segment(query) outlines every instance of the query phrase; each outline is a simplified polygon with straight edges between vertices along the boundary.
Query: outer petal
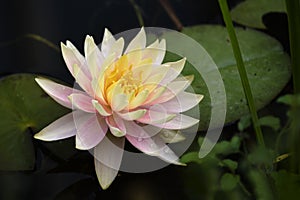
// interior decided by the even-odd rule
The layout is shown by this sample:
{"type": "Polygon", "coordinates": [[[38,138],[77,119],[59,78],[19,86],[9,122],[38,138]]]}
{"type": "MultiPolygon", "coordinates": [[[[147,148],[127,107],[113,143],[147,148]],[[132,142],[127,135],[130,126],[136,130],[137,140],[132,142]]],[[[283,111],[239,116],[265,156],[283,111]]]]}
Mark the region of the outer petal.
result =
{"type": "Polygon", "coordinates": [[[179,76],[184,67],[186,60],[186,58],[183,58],[183,59],[173,62],[164,63],[163,66],[165,66],[169,68],[169,70],[167,74],[163,80],[161,82],[162,85],[168,84],[169,83],[175,79],[175,78],[179,76]]]}
{"type": "Polygon", "coordinates": [[[116,41],[114,37],[109,30],[105,28],[103,39],[101,45],[101,50],[105,58],[106,57],[110,54],[109,53],[111,47],[116,41]]]}
{"type": "Polygon", "coordinates": [[[166,112],[165,113],[162,106],[157,105],[157,109],[153,110],[147,110],[147,111],[144,116],[136,120],[139,122],[147,124],[160,124],[165,123],[171,120],[175,117],[176,117],[176,114],[170,114],[166,112]],[[163,110],[157,111],[155,110],[159,110],[160,107],[163,110]]]}
{"type": "Polygon", "coordinates": [[[148,137],[147,138],[148,134],[144,129],[133,122],[127,122],[126,124],[126,128],[128,132],[130,132],[131,133],[126,135],[127,140],[134,146],[141,151],[149,155],[156,156],[167,162],[173,163],[174,164],[181,165],[183,164],[178,161],[178,157],[175,154],[163,141],[160,137],[153,137],[155,138],[148,137]],[[135,135],[137,136],[132,136],[135,135]]]}
{"type": "Polygon", "coordinates": [[[124,54],[126,54],[133,51],[144,49],[146,45],[146,35],[143,27],[142,27],[138,34],[133,39],[129,44],[124,54]]]}
{"type": "Polygon", "coordinates": [[[93,99],[89,96],[82,94],[71,94],[69,97],[70,100],[75,107],[83,111],[91,113],[95,113],[96,110],[95,109],[92,103],[92,101],[93,99]]]}
{"type": "Polygon", "coordinates": [[[74,93],[84,94],[84,92],[68,87],[57,83],[48,79],[42,78],[36,78],[35,80],[43,90],[57,102],[62,105],[68,108],[72,109],[72,104],[69,99],[68,96],[74,93]]]}
{"type": "Polygon", "coordinates": [[[164,58],[166,50],[166,42],[163,38],[160,42],[157,40],[147,47],[143,56],[144,59],[149,58],[151,58],[153,63],[157,64],[161,64],[164,58]]]}
{"type": "Polygon", "coordinates": [[[90,73],[92,78],[94,79],[97,78],[104,60],[104,57],[96,44],[91,36],[87,36],[85,40],[85,55],[90,73]]]}
{"type": "Polygon", "coordinates": [[[170,83],[166,86],[166,89],[161,96],[160,96],[155,100],[149,103],[150,105],[157,104],[161,103],[166,102],[172,99],[181,92],[185,90],[191,83],[193,77],[191,76],[187,77],[191,79],[189,79],[184,80],[178,79],[178,81],[174,81],[170,83]]]}
{"type": "Polygon", "coordinates": [[[112,114],[111,110],[104,105],[101,105],[100,102],[99,104],[97,100],[92,100],[92,103],[94,107],[98,112],[101,116],[110,116],[112,114]]]}
{"type": "Polygon", "coordinates": [[[117,175],[118,171],[120,167],[123,154],[123,150],[125,142],[125,138],[108,137],[104,137],[104,139],[96,146],[94,150],[95,164],[95,168],[99,183],[103,189],[107,189],[113,181],[117,175]]]}
{"type": "Polygon", "coordinates": [[[190,127],[198,123],[200,121],[198,120],[193,118],[182,114],[178,114],[176,117],[169,121],[165,123],[161,124],[151,124],[158,127],[167,129],[176,130],[185,129],[190,127]]]}
{"type": "Polygon", "coordinates": [[[176,113],[184,112],[192,108],[198,104],[203,98],[204,96],[199,94],[195,94],[186,92],[181,92],[172,99],[166,102],[160,104],[167,112],[176,113]]]}
{"type": "Polygon", "coordinates": [[[90,149],[96,146],[104,137],[108,129],[104,119],[99,117],[95,114],[88,114],[84,117],[79,120],[81,121],[77,120],[75,121],[77,129],[76,138],[76,147],[77,149],[86,150],[90,149]]]}
{"type": "MultiPolygon", "coordinates": [[[[58,119],[43,129],[38,133],[34,135],[34,138],[39,139],[45,141],[54,141],[58,140],[63,139],[74,136],[76,133],[76,129],[73,118],[73,112],[70,113],[58,119]]],[[[82,117],[83,113],[79,111],[73,111],[78,113],[79,117],[82,117]]]]}
{"type": "Polygon", "coordinates": [[[180,142],[184,140],[185,140],[185,136],[179,131],[178,130],[174,131],[174,130],[163,129],[159,132],[159,136],[162,138],[164,142],[169,143],[175,143],[180,142]]]}

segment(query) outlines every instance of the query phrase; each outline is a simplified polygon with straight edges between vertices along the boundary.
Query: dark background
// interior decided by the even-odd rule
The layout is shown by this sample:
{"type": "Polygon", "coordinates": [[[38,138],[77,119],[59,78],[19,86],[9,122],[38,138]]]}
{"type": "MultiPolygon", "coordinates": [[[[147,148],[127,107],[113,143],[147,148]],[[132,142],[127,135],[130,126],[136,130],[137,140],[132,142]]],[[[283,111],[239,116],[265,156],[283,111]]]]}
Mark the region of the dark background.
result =
{"type": "MultiPolygon", "coordinates": [[[[0,69],[0,77],[14,73],[30,73],[41,74],[57,78],[65,82],[72,83],[73,79],[67,70],[63,60],[61,54],[44,44],[27,37],[26,34],[35,34],[47,39],[59,47],[60,42],[70,41],[82,52],[84,39],[87,34],[92,35],[99,44],[101,41],[105,26],[114,34],[140,26],[133,7],[128,0],[87,0],[83,1],[75,0],[28,0],[24,1],[14,0],[2,0],[0,8],[0,54],[1,58],[0,69]]],[[[108,191],[102,192],[95,177],[91,155],[83,153],[82,163],[86,158],[89,165],[86,171],[92,171],[87,178],[72,186],[66,193],[58,195],[62,199],[100,199],[104,198],[117,199],[186,199],[187,190],[182,179],[181,167],[173,166],[154,172],[143,174],[127,174],[121,172],[108,191]]],[[[170,0],[175,12],[184,26],[190,26],[198,24],[223,24],[217,0],[170,0]]],[[[45,182],[43,178],[32,178],[29,172],[25,172],[26,178],[23,177],[24,172],[10,172],[9,174],[22,174],[21,178],[4,180],[5,172],[0,172],[1,183],[8,183],[16,186],[0,188],[0,192],[7,197],[13,197],[17,199],[52,199],[53,197],[46,195],[50,188],[57,186],[59,181],[65,181],[64,177],[58,178],[45,182]]],[[[158,0],[135,0],[140,7],[146,27],[151,26],[177,29],[164,10],[158,0]]],[[[285,48],[288,49],[286,19],[284,15],[270,15],[264,17],[269,28],[267,32],[281,41],[285,48]]],[[[231,7],[241,0],[229,1],[231,7]]],[[[80,165],[80,162],[75,162],[75,165],[80,165]]]]}

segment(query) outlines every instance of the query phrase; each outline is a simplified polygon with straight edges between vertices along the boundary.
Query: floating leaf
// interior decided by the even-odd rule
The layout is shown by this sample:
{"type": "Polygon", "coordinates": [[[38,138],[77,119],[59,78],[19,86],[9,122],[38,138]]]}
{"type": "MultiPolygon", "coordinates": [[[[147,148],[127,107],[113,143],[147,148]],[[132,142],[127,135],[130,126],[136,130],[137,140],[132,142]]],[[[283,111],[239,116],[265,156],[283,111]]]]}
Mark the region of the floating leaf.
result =
{"type": "Polygon", "coordinates": [[[273,1],[267,0],[247,0],[239,4],[234,8],[231,11],[231,15],[233,20],[238,23],[249,27],[265,29],[266,27],[264,24],[262,20],[263,16],[264,15],[271,12],[286,12],[285,5],[285,1],[283,0],[271,0],[273,1]]]}
{"type": "Polygon", "coordinates": [[[32,139],[33,138],[32,134],[38,131],[59,117],[68,112],[68,110],[55,102],[46,94],[39,87],[34,80],[35,76],[27,74],[16,74],[0,79],[0,103],[1,101],[0,112],[1,117],[0,124],[1,129],[0,132],[0,170],[31,170],[34,168],[35,158],[35,154],[32,139]]]}
{"type": "MultiPolygon", "coordinates": [[[[290,78],[290,59],[288,55],[284,53],[281,45],[278,41],[263,33],[249,29],[236,28],[236,32],[239,42],[242,54],[256,105],[258,109],[262,108],[272,100],[284,87],[290,78]]],[[[183,29],[183,33],[194,39],[202,45],[216,63],[223,79],[226,91],[227,108],[226,121],[228,123],[236,120],[249,113],[247,104],[243,89],[230,43],[226,28],[222,26],[205,25],[189,27],[183,29]]],[[[192,86],[196,93],[203,94],[205,98],[199,103],[200,115],[200,119],[199,129],[203,130],[207,128],[210,121],[210,116],[211,106],[210,95],[207,87],[200,74],[191,64],[187,64],[184,69],[183,74],[185,75],[194,74],[195,80],[193,81],[192,86]]],[[[174,60],[176,56],[168,53],[165,60],[174,60]]],[[[225,99],[218,99],[218,102],[213,102],[217,105],[224,103],[225,99]]],[[[192,62],[201,62],[202,54],[199,54],[199,59],[192,62]]]]}

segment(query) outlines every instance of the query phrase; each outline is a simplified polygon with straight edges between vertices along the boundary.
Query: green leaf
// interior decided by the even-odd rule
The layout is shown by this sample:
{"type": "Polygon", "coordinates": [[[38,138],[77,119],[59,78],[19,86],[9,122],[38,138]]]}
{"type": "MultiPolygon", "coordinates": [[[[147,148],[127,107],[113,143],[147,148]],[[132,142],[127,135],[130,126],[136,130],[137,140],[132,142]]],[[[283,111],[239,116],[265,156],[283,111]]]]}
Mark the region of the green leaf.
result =
{"type": "Polygon", "coordinates": [[[259,122],[261,126],[266,126],[271,128],[275,131],[278,131],[280,128],[280,119],[276,117],[272,116],[266,116],[261,118],[260,117],[259,122]]]}
{"type": "Polygon", "coordinates": [[[244,116],[239,120],[238,125],[238,129],[241,133],[242,132],[249,127],[250,127],[251,123],[251,116],[249,115],[245,115],[247,116],[244,116]]]}
{"type": "Polygon", "coordinates": [[[271,12],[286,12],[285,4],[284,0],[271,0],[273,1],[267,0],[247,0],[237,5],[236,7],[231,10],[231,15],[233,20],[238,23],[249,27],[265,29],[266,28],[262,20],[263,16],[264,15],[271,12]]]}
{"type": "MultiPolygon", "coordinates": [[[[236,32],[240,45],[241,50],[255,102],[257,108],[260,109],[270,102],[283,88],[290,78],[290,57],[284,52],[280,43],[266,34],[250,29],[246,29],[236,28],[236,32]]],[[[206,50],[218,66],[225,85],[227,101],[227,106],[226,123],[232,122],[249,113],[247,104],[233,54],[227,32],[224,26],[205,25],[184,28],[182,32],[199,42],[206,50]]],[[[184,76],[192,74],[195,76],[192,86],[196,93],[203,94],[205,98],[199,103],[200,115],[199,129],[203,130],[207,128],[210,121],[211,102],[209,93],[206,85],[198,71],[192,65],[187,64],[183,71],[184,76]]],[[[175,55],[167,54],[166,60],[176,60],[175,55]]],[[[222,104],[225,99],[219,99],[216,105],[222,104]]],[[[199,57],[204,56],[199,54],[199,57]]]]}
{"type": "Polygon", "coordinates": [[[234,175],[229,173],[226,173],[222,176],[221,181],[221,189],[225,191],[230,191],[234,189],[237,185],[239,181],[239,177],[238,175],[234,175]]]}
{"type": "Polygon", "coordinates": [[[277,99],[278,104],[279,103],[281,103],[291,106],[300,106],[300,95],[298,94],[289,94],[282,96],[277,99]]]}
{"type": "Polygon", "coordinates": [[[238,165],[238,163],[237,162],[230,159],[224,159],[223,161],[222,159],[221,165],[225,167],[228,167],[231,171],[235,171],[237,169],[238,165]]]}
{"type": "Polygon", "coordinates": [[[32,142],[33,136],[32,134],[40,130],[51,122],[68,112],[68,110],[55,102],[45,93],[40,88],[33,79],[37,76],[26,74],[16,74],[0,79],[0,103],[1,101],[0,114],[1,118],[0,123],[1,130],[0,131],[0,170],[31,170],[34,168],[35,160],[35,154],[33,144],[32,142]]]}
{"type": "Polygon", "coordinates": [[[249,155],[248,153],[248,159],[251,163],[260,166],[258,165],[263,165],[267,166],[272,167],[274,159],[275,159],[274,153],[271,150],[261,146],[257,146],[249,155]]]}
{"type": "Polygon", "coordinates": [[[180,158],[180,160],[181,162],[186,163],[197,162],[195,163],[201,164],[202,162],[199,158],[198,154],[200,153],[196,152],[189,152],[185,154],[180,158]]]}

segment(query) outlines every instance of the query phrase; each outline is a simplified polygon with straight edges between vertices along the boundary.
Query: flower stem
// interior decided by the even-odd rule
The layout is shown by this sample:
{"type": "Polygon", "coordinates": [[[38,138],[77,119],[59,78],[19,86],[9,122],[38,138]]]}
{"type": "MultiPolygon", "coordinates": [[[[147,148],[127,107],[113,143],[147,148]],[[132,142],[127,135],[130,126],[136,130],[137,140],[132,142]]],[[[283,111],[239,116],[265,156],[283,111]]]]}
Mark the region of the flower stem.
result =
{"type": "Polygon", "coordinates": [[[136,4],[135,0],[129,0],[129,1],[133,7],[135,11],[138,21],[140,26],[142,27],[144,26],[144,22],[141,11],[140,12],[140,7],[136,4]]]}
{"type": "Polygon", "coordinates": [[[286,7],[287,11],[289,28],[290,46],[291,55],[292,67],[293,79],[294,89],[294,93],[300,93],[300,59],[298,54],[300,53],[300,14],[299,16],[300,8],[299,1],[291,0],[286,0],[286,7]]]}
{"type": "Polygon", "coordinates": [[[242,57],[240,49],[235,32],[229,10],[226,0],[219,0],[219,4],[222,12],[224,21],[226,25],[227,29],[230,39],[232,47],[237,64],[238,71],[240,76],[245,94],[249,107],[250,113],[252,118],[254,129],[256,133],[256,135],[257,141],[259,145],[265,146],[263,137],[257,114],[255,105],[251,89],[246,71],[242,57]]]}

